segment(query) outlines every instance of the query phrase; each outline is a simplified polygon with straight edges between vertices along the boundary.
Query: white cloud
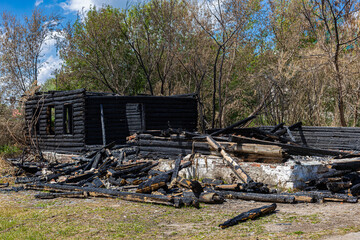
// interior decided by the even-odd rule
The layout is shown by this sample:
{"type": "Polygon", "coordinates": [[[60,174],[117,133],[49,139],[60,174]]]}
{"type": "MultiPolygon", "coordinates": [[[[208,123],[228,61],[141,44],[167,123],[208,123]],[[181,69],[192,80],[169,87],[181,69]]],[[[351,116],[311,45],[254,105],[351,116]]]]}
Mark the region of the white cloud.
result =
{"type": "Polygon", "coordinates": [[[117,8],[125,8],[129,2],[129,4],[133,1],[129,0],[67,0],[64,2],[60,3],[60,5],[64,10],[71,11],[76,11],[87,10],[91,7],[89,6],[101,7],[105,5],[110,5],[117,8]]]}
{"type": "Polygon", "coordinates": [[[45,83],[49,78],[53,77],[52,74],[54,70],[60,67],[63,61],[56,56],[50,55],[44,63],[39,70],[38,81],[41,84],[45,83]]]}
{"type": "Polygon", "coordinates": [[[42,3],[43,3],[43,0],[36,0],[35,5],[36,7],[42,3]]]}
{"type": "Polygon", "coordinates": [[[46,37],[43,45],[41,49],[41,54],[46,56],[47,55],[55,53],[56,49],[56,38],[63,38],[64,34],[62,31],[53,31],[55,32],[50,32],[46,37]]]}

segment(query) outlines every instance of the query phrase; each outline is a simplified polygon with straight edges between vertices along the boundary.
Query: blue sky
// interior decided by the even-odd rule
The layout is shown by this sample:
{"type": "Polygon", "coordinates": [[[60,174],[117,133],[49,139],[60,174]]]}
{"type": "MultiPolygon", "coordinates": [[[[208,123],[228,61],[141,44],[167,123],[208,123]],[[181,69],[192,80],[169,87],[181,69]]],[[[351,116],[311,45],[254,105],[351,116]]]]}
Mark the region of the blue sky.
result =
{"type": "MultiPolygon", "coordinates": [[[[104,5],[110,5],[114,7],[120,8],[124,8],[128,5],[126,4],[130,4],[134,1],[122,0],[0,0],[0,12],[7,11],[20,17],[25,16],[25,15],[30,16],[32,10],[36,7],[43,9],[45,13],[51,13],[53,12],[61,15],[64,19],[64,24],[69,21],[74,21],[76,17],[78,11],[87,10],[91,6],[100,7],[104,5]]],[[[42,51],[44,63],[39,71],[39,82],[43,83],[49,78],[54,77],[51,75],[54,70],[60,66],[61,61],[57,56],[53,40],[48,40],[42,51]]]]}

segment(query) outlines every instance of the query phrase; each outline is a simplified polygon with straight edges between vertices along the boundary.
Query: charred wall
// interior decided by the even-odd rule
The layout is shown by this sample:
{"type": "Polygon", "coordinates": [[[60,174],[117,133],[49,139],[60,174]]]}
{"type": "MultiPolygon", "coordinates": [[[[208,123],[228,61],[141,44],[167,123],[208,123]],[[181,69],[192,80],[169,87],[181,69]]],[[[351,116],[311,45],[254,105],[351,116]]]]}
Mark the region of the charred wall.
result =
{"type": "Polygon", "coordinates": [[[134,96],[130,97],[118,96],[102,96],[88,95],[85,100],[86,104],[86,126],[85,130],[86,136],[86,145],[102,145],[101,107],[102,104],[104,119],[106,141],[108,143],[114,141],[118,144],[125,144],[126,137],[138,131],[167,129],[168,127],[192,131],[196,129],[197,123],[197,100],[193,97],[168,97],[146,96],[134,96]]]}
{"type": "Polygon", "coordinates": [[[25,104],[25,108],[26,130],[29,142],[37,142],[41,150],[52,150],[68,152],[79,152],[85,148],[85,128],[84,124],[85,98],[85,89],[78,89],[80,90],[66,91],[55,91],[42,94],[38,94],[31,97],[25,104]]]}

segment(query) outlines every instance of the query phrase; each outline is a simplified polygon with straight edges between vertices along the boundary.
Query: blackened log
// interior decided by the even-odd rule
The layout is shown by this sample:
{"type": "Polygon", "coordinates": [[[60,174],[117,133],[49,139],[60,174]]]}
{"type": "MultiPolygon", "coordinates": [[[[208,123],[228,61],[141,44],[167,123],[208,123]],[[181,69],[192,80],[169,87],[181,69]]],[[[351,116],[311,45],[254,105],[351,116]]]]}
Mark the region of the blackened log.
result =
{"type": "Polygon", "coordinates": [[[165,173],[160,175],[159,175],[152,178],[145,182],[141,183],[136,191],[138,193],[151,193],[151,192],[163,187],[166,187],[168,182],[169,182],[171,177],[169,174],[165,173]]]}
{"type": "Polygon", "coordinates": [[[43,181],[46,179],[42,177],[22,177],[20,178],[16,178],[15,180],[15,184],[20,184],[27,183],[38,182],[43,181]]]}
{"type": "Polygon", "coordinates": [[[347,179],[351,181],[352,185],[355,185],[360,183],[360,174],[357,172],[350,172],[352,173],[348,173],[343,176],[344,179],[347,179]]]}
{"type": "Polygon", "coordinates": [[[114,162],[115,158],[111,157],[107,157],[103,162],[98,168],[98,172],[102,174],[102,173],[106,172],[106,171],[114,162]]]}
{"type": "Polygon", "coordinates": [[[94,160],[91,166],[91,169],[96,169],[98,165],[99,164],[102,157],[102,152],[100,151],[95,155],[94,160]]]}
{"type": "Polygon", "coordinates": [[[135,185],[139,185],[144,182],[148,180],[148,177],[141,177],[143,178],[138,178],[131,181],[130,184],[135,185]]]}
{"type": "Polygon", "coordinates": [[[219,185],[215,186],[215,190],[223,190],[236,191],[240,191],[244,189],[243,185],[241,184],[221,184],[223,185],[219,185]]]}
{"type": "Polygon", "coordinates": [[[97,153],[97,151],[89,151],[83,156],[86,158],[93,158],[97,153]]]}
{"type": "Polygon", "coordinates": [[[42,169],[38,168],[40,167],[34,166],[29,166],[18,164],[19,165],[15,165],[18,167],[25,171],[25,172],[34,174],[42,169]]]}
{"type": "Polygon", "coordinates": [[[351,187],[352,185],[350,181],[348,182],[328,182],[326,185],[328,190],[332,192],[339,192],[341,190],[347,189],[351,187]]]}
{"type": "Polygon", "coordinates": [[[326,178],[337,177],[342,176],[346,174],[351,172],[351,170],[341,170],[339,171],[335,170],[331,170],[333,171],[329,171],[323,174],[320,174],[319,177],[322,178],[326,178]]]}
{"type": "Polygon", "coordinates": [[[97,177],[98,174],[93,174],[95,175],[92,175],[87,178],[80,181],[75,184],[78,186],[85,186],[87,184],[91,183],[95,177],[97,177]]]}
{"type": "Polygon", "coordinates": [[[92,184],[97,188],[100,188],[104,186],[104,183],[97,177],[95,177],[93,181],[92,180],[92,184]]]}
{"type": "Polygon", "coordinates": [[[25,190],[23,186],[19,186],[21,187],[16,187],[4,188],[0,188],[0,192],[17,192],[25,190]]]}
{"type": "Polygon", "coordinates": [[[86,163],[72,168],[70,168],[68,169],[63,172],[63,175],[68,175],[72,173],[77,171],[82,170],[88,165],[86,163]]]}
{"type": "MultiPolygon", "coordinates": [[[[199,202],[210,204],[220,204],[224,202],[225,200],[224,198],[216,193],[210,192],[203,192],[199,195],[198,200],[199,198],[199,202]]],[[[194,193],[192,192],[183,192],[183,196],[185,197],[189,197],[193,198],[196,197],[194,193]]]]}
{"type": "Polygon", "coordinates": [[[274,212],[277,206],[275,203],[273,204],[264,206],[259,208],[253,209],[247,212],[242,213],[239,215],[233,218],[228,220],[222,224],[218,225],[223,229],[224,229],[228,227],[233,226],[241,222],[242,222],[246,221],[250,219],[254,219],[260,216],[263,216],[270,213],[274,212]]]}
{"type": "Polygon", "coordinates": [[[75,183],[89,178],[93,176],[94,175],[96,174],[92,172],[87,172],[89,173],[80,174],[68,177],[66,181],[64,182],[69,183],[75,183]]]}
{"type": "Polygon", "coordinates": [[[224,184],[224,181],[220,179],[216,179],[204,178],[203,180],[202,178],[202,183],[207,186],[213,186],[220,185],[224,184]]]}
{"type": "MultiPolygon", "coordinates": [[[[164,147],[154,146],[156,147],[148,146],[139,146],[139,150],[141,154],[148,153],[159,153],[171,155],[176,157],[180,154],[184,155],[184,156],[192,153],[192,149],[190,148],[182,148],[177,146],[171,147],[164,147]]],[[[210,151],[208,150],[197,149],[197,152],[205,154],[210,154],[210,151]]]]}
{"type": "Polygon", "coordinates": [[[121,175],[121,178],[127,179],[131,178],[135,178],[147,176],[147,173],[145,172],[139,172],[141,173],[136,173],[132,174],[132,173],[124,175],[121,175]]]}
{"type": "Polygon", "coordinates": [[[195,180],[191,180],[190,183],[191,181],[190,187],[195,196],[195,197],[199,198],[201,193],[203,192],[203,188],[199,182],[195,180]]]}
{"type": "MultiPolygon", "coordinates": [[[[302,122],[298,122],[286,128],[290,129],[288,130],[293,130],[297,128],[300,128],[302,126],[302,122]]],[[[286,132],[287,134],[287,129],[285,128],[282,129],[275,132],[276,135],[281,136],[285,134],[286,132]]]]}
{"type": "Polygon", "coordinates": [[[270,194],[252,193],[244,192],[224,191],[216,191],[216,193],[217,193],[225,198],[234,199],[250,200],[257,201],[265,202],[286,203],[294,203],[296,202],[294,197],[293,196],[289,196],[278,194],[270,194]]]}
{"type": "MultiPolygon", "coordinates": [[[[147,173],[150,175],[154,176],[159,175],[164,173],[171,174],[173,173],[174,169],[170,170],[165,172],[156,170],[151,170],[147,173]]],[[[192,165],[192,162],[190,161],[186,162],[184,164],[180,165],[179,170],[179,171],[192,165]]]]}
{"type": "Polygon", "coordinates": [[[177,177],[177,179],[175,180],[178,185],[185,188],[191,189],[195,196],[195,197],[199,198],[200,194],[203,192],[203,188],[201,184],[198,181],[194,180],[186,179],[181,177],[177,177]]]}
{"type": "Polygon", "coordinates": [[[353,203],[357,203],[358,200],[357,197],[350,196],[345,194],[333,193],[329,191],[306,191],[302,192],[292,193],[295,195],[306,196],[310,196],[314,197],[320,202],[327,201],[344,202],[353,203]]]}
{"type": "Polygon", "coordinates": [[[175,162],[175,164],[172,175],[171,180],[172,181],[176,179],[179,171],[180,165],[182,158],[182,157],[180,154],[179,156],[175,162]]]}
{"type": "Polygon", "coordinates": [[[86,198],[89,196],[87,192],[62,192],[60,193],[43,193],[37,194],[36,193],[35,198],[42,199],[48,199],[61,198],[86,198]]]}
{"type": "Polygon", "coordinates": [[[255,182],[251,182],[248,184],[239,184],[241,183],[235,184],[227,184],[219,185],[215,186],[215,190],[219,190],[243,192],[266,193],[264,194],[266,194],[270,192],[269,188],[265,185],[263,183],[255,182]]]}
{"type": "MultiPolygon", "coordinates": [[[[64,168],[72,166],[76,164],[75,162],[71,162],[73,163],[68,163],[53,165],[52,164],[51,169],[56,170],[63,171],[64,169],[64,168]]],[[[79,159],[75,159],[78,157],[72,157],[72,159],[77,160],[79,159]]],[[[83,160],[83,158],[82,158],[78,160],[83,160]]]]}
{"type": "Polygon", "coordinates": [[[0,188],[4,188],[9,186],[9,183],[0,183],[0,188]]]}
{"type": "MultiPolygon", "coordinates": [[[[145,167],[140,170],[141,173],[145,173],[149,171],[149,170],[153,168],[159,164],[159,162],[155,162],[155,163],[149,166],[145,167]]],[[[179,168],[180,170],[180,165],[179,168]]]]}
{"type": "Polygon", "coordinates": [[[270,131],[270,133],[274,133],[280,129],[284,127],[283,126],[286,124],[283,122],[281,123],[280,123],[272,128],[270,131]]]}
{"type": "MultiPolygon", "coordinates": [[[[120,176],[125,179],[130,178],[136,178],[141,177],[148,176],[148,173],[147,172],[152,168],[158,165],[159,163],[157,162],[147,167],[145,167],[141,169],[136,173],[132,173],[123,175],[120,176]]],[[[163,171],[162,173],[164,173],[163,171]]]]}
{"type": "Polygon", "coordinates": [[[334,163],[330,166],[334,169],[339,170],[346,170],[359,171],[360,169],[360,160],[355,160],[357,161],[350,161],[334,163]]]}
{"type": "Polygon", "coordinates": [[[158,175],[165,173],[164,171],[155,170],[151,170],[147,173],[151,176],[155,176],[158,175]]]}
{"type": "Polygon", "coordinates": [[[360,183],[358,184],[357,184],[351,187],[350,190],[350,191],[353,196],[357,196],[360,195],[360,183]]]}
{"type": "Polygon", "coordinates": [[[212,136],[216,136],[222,133],[229,131],[231,131],[233,128],[244,125],[248,122],[257,117],[255,116],[257,115],[253,115],[253,116],[248,117],[229,126],[225,128],[219,130],[209,135],[212,136]]]}
{"type": "Polygon", "coordinates": [[[94,188],[73,186],[56,184],[35,183],[33,184],[26,184],[25,187],[26,189],[35,190],[58,190],[73,191],[88,192],[90,196],[97,196],[117,198],[130,201],[131,201],[160,204],[178,207],[187,206],[192,206],[197,208],[199,207],[199,203],[197,199],[182,197],[183,198],[178,197],[146,194],[138,193],[124,192],[113,190],[101,188],[94,188]]]}
{"type": "Polygon", "coordinates": [[[152,163],[150,160],[149,162],[147,162],[137,166],[134,166],[134,167],[123,170],[117,171],[111,175],[114,177],[119,177],[119,176],[135,172],[139,171],[144,168],[149,166],[153,164],[152,163]]]}
{"type": "Polygon", "coordinates": [[[116,171],[124,170],[137,166],[144,165],[142,164],[147,163],[143,161],[141,162],[132,163],[124,164],[120,164],[113,168],[112,169],[116,171]]]}
{"type": "Polygon", "coordinates": [[[116,186],[122,186],[126,185],[126,180],[121,178],[117,179],[116,179],[112,177],[108,178],[109,183],[110,183],[116,186]]]}
{"type": "Polygon", "coordinates": [[[284,143],[295,143],[292,140],[282,136],[280,136],[275,133],[274,134],[263,130],[258,128],[254,128],[253,131],[254,131],[253,135],[254,137],[262,139],[267,140],[269,139],[278,141],[284,143]]]}

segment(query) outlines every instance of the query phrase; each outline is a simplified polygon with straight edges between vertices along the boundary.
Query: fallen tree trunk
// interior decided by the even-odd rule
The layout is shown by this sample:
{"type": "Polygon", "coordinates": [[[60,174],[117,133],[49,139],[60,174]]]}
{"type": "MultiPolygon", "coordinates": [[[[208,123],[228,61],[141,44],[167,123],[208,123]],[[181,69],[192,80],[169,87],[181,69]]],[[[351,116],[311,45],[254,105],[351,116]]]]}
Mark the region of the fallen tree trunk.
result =
{"type": "Polygon", "coordinates": [[[274,212],[277,206],[275,203],[273,204],[264,206],[259,208],[253,209],[247,212],[242,213],[239,215],[231,219],[230,219],[223,223],[218,226],[224,229],[228,227],[233,226],[241,222],[242,222],[246,221],[250,219],[254,219],[260,216],[261,216],[274,212]]]}

